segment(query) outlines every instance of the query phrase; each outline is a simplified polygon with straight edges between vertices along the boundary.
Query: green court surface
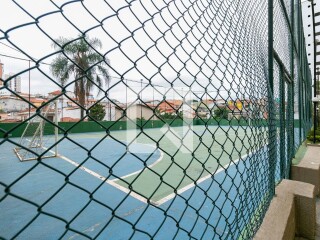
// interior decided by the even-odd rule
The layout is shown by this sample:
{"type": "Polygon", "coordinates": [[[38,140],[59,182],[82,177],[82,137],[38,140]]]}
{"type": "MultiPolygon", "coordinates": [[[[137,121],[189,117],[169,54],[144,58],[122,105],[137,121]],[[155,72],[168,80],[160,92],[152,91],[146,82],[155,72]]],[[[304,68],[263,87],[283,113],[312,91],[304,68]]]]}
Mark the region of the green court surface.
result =
{"type": "MultiPolygon", "coordinates": [[[[234,127],[224,127],[210,126],[206,128],[205,126],[191,126],[170,128],[166,127],[159,129],[148,129],[140,132],[136,139],[138,143],[157,145],[162,154],[156,163],[151,166],[144,168],[144,170],[125,176],[120,179],[115,179],[114,183],[131,190],[146,199],[150,199],[155,204],[161,204],[175,196],[176,191],[180,193],[189,189],[196,183],[202,182],[224,168],[257,149],[262,148],[266,138],[266,134],[259,130],[252,128],[238,126],[234,127]],[[251,135],[255,136],[254,141],[251,135]]],[[[112,132],[112,136],[120,140],[125,140],[126,136],[123,132],[112,132]]]]}
{"type": "MultiPolygon", "coordinates": [[[[181,127],[167,127],[142,130],[112,131],[107,133],[71,134],[59,137],[58,151],[59,155],[55,158],[20,162],[13,150],[14,144],[7,142],[1,145],[0,166],[0,183],[10,189],[10,194],[1,193],[3,211],[0,218],[0,237],[14,239],[20,229],[30,223],[30,231],[23,232],[20,239],[45,239],[46,235],[53,239],[73,237],[76,232],[55,232],[63,223],[70,222],[74,229],[93,238],[101,233],[100,239],[109,239],[112,233],[112,239],[129,239],[132,229],[118,224],[120,218],[131,224],[136,225],[136,219],[141,219],[140,223],[145,232],[152,232],[154,227],[159,229],[159,239],[173,239],[176,233],[176,222],[184,215],[186,220],[180,223],[183,228],[193,232],[195,239],[200,239],[207,222],[194,219],[193,215],[185,214],[187,208],[188,213],[192,213],[193,209],[200,209],[202,219],[208,219],[217,232],[211,230],[205,231],[209,240],[222,235],[224,240],[238,235],[245,226],[245,222],[237,229],[233,229],[237,211],[231,210],[235,207],[251,216],[257,207],[250,192],[256,182],[252,181],[252,177],[264,178],[262,174],[255,176],[254,169],[259,173],[267,163],[266,151],[267,129],[263,128],[236,126],[225,127],[209,126],[191,126],[181,127]],[[47,214],[53,214],[58,217],[44,221],[40,218],[47,214]],[[249,194],[247,204],[241,201],[240,194],[249,194]],[[87,210],[87,203],[90,209],[99,209],[99,211],[87,210]],[[85,209],[78,217],[76,213],[85,209]],[[11,228],[13,222],[17,228],[11,228]],[[42,229],[41,236],[38,229],[42,229]]],[[[257,194],[259,199],[265,195],[265,191],[258,190],[257,194]]],[[[188,236],[181,236],[177,239],[184,239],[188,236]]],[[[47,143],[52,146],[52,139],[47,143]]],[[[12,139],[13,143],[20,139],[12,139]]]]}

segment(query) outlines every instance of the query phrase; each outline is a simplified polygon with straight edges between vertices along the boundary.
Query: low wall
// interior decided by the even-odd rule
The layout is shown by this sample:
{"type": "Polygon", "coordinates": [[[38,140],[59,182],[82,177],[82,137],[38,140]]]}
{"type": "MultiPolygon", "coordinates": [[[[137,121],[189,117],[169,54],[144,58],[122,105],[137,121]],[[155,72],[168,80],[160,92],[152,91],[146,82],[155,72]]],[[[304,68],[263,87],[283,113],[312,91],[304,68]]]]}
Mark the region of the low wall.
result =
{"type": "Polygon", "coordinates": [[[284,179],[276,188],[276,194],[273,199],[265,216],[263,222],[254,238],[256,240],[282,239],[286,239],[290,240],[295,238],[295,236],[310,239],[315,239],[316,215],[316,207],[315,188],[312,184],[289,180],[284,179]]]}
{"type": "MultiPolygon", "coordinates": [[[[183,126],[187,123],[179,118],[175,120],[151,120],[147,121],[145,120],[139,121],[138,119],[136,123],[129,121],[105,121],[95,122],[91,121],[75,122],[59,122],[58,124],[60,128],[59,133],[63,133],[64,131],[68,131],[70,133],[80,133],[93,132],[123,130],[138,128],[142,127],[144,129],[156,128],[160,128],[167,124],[173,127],[183,126]]],[[[197,119],[193,120],[185,120],[193,122],[193,125],[220,126],[247,126],[248,122],[244,120],[236,120],[236,119],[229,121],[225,119],[218,120],[212,119],[197,119]]],[[[0,138],[13,137],[20,137],[22,134],[27,124],[28,123],[0,123],[0,138]]],[[[50,135],[54,133],[54,126],[49,123],[45,125],[44,134],[46,135],[50,135]]],[[[250,122],[251,125],[261,125],[265,126],[267,122],[264,120],[258,120],[260,121],[250,122]]]]}
{"type": "MultiPolygon", "coordinates": [[[[97,123],[92,121],[74,122],[59,122],[60,133],[67,131],[70,133],[78,133],[95,132],[106,131],[107,128],[110,131],[131,129],[138,128],[142,125],[143,129],[156,128],[160,128],[166,124],[168,124],[173,127],[182,126],[186,123],[180,119],[174,120],[150,120],[148,121],[144,120],[136,122],[136,126],[133,122],[119,121],[102,121],[97,123]]],[[[261,119],[252,121],[240,120],[234,119],[229,121],[225,119],[218,120],[214,119],[195,119],[193,120],[185,120],[188,121],[192,121],[194,125],[219,126],[248,126],[250,123],[250,126],[260,126],[264,127],[268,125],[267,120],[261,119]]],[[[20,137],[22,134],[27,124],[28,123],[0,123],[0,138],[13,137],[20,137]]],[[[44,134],[49,135],[54,133],[54,126],[49,123],[45,127],[44,134]]],[[[299,120],[295,120],[294,127],[298,126],[299,120]]]]}

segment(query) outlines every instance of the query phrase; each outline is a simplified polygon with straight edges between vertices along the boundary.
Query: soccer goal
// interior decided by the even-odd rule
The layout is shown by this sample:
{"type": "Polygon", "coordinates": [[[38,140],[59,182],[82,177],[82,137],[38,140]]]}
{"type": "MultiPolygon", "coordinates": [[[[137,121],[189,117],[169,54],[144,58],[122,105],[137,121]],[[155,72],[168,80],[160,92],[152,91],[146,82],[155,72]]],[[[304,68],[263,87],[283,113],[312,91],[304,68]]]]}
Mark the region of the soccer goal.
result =
{"type": "Polygon", "coordinates": [[[19,147],[13,148],[20,161],[26,161],[38,159],[38,157],[47,158],[56,157],[58,154],[57,146],[55,144],[58,139],[58,128],[52,126],[54,125],[50,122],[54,122],[57,126],[58,122],[58,115],[57,102],[53,102],[42,108],[33,118],[29,120],[25,129],[24,130],[19,142],[19,147]]]}

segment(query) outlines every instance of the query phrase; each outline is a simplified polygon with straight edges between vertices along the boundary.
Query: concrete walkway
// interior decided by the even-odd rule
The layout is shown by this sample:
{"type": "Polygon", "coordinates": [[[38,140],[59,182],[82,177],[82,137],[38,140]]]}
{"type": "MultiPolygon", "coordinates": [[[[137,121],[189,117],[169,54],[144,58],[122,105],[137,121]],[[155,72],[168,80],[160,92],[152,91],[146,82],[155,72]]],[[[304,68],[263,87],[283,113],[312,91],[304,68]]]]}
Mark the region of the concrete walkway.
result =
{"type": "MultiPolygon", "coordinates": [[[[306,166],[309,168],[314,166],[314,168],[317,168],[319,166],[320,160],[320,147],[311,146],[307,146],[307,149],[299,165],[306,166]]],[[[320,198],[318,197],[316,201],[316,219],[317,223],[316,230],[316,235],[315,239],[318,240],[320,240],[320,198]]],[[[296,237],[295,240],[307,240],[306,238],[296,237]]]]}

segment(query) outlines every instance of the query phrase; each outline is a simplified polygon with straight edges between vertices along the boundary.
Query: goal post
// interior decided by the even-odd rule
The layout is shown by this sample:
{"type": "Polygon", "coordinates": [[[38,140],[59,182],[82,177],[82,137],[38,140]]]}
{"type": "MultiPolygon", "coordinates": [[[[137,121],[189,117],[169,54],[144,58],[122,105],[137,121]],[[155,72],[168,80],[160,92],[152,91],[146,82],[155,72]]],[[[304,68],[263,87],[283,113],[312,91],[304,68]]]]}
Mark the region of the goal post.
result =
{"type": "Polygon", "coordinates": [[[56,157],[58,154],[58,149],[56,144],[58,140],[58,107],[57,101],[55,101],[42,108],[33,118],[29,120],[24,130],[18,143],[19,146],[14,148],[14,152],[15,152],[20,161],[26,161],[38,159],[39,155],[42,158],[47,158],[56,157]],[[49,127],[53,125],[51,122],[55,123],[54,129],[49,127]]]}

